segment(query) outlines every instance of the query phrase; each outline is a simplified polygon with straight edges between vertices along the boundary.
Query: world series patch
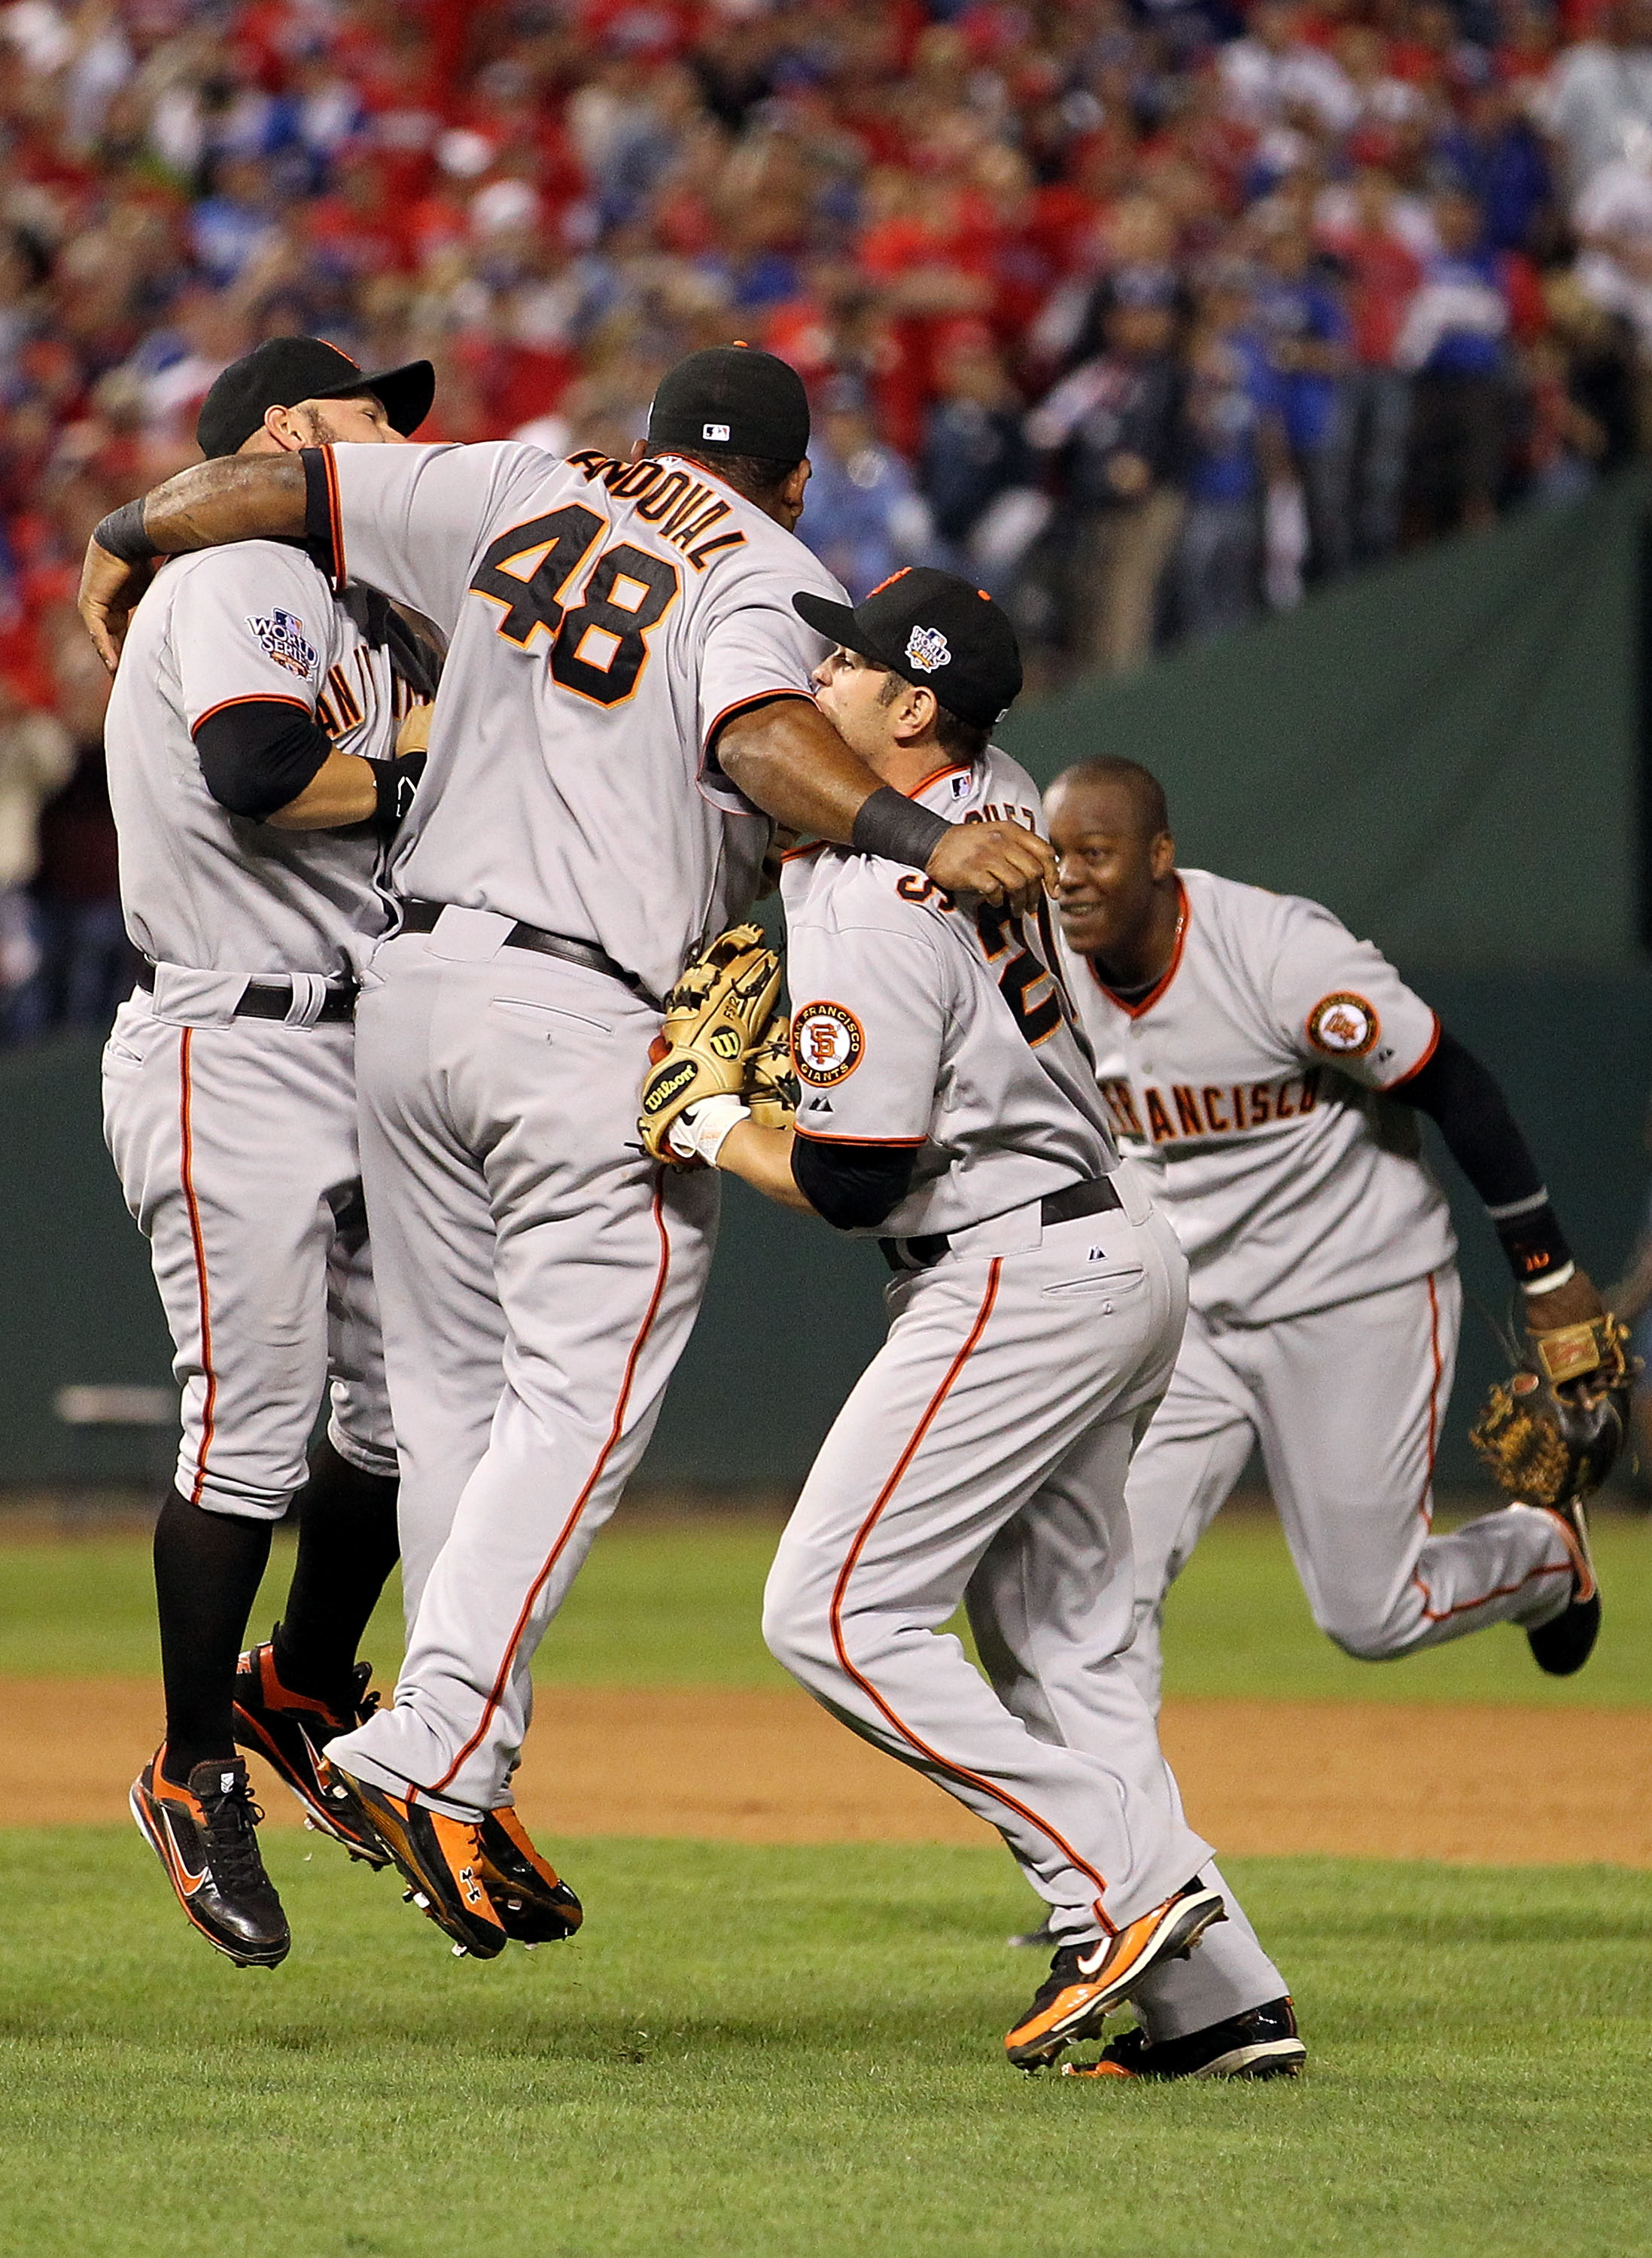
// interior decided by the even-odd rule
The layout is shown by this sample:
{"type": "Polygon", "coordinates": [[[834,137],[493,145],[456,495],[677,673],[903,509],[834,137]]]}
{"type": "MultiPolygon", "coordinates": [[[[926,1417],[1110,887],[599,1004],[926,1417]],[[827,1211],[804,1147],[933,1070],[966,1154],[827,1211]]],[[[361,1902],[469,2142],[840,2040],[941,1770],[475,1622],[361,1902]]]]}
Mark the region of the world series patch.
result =
{"type": "Polygon", "coordinates": [[[307,638],[302,623],[295,615],[278,607],[266,616],[248,616],[247,623],[267,657],[299,678],[307,680],[318,666],[319,654],[307,638]]]}
{"type": "Polygon", "coordinates": [[[795,1014],[792,1026],[793,1062],[799,1076],[815,1086],[829,1086],[843,1081],[859,1064],[864,1049],[863,1032],[856,1017],[844,1006],[830,1001],[816,1001],[805,1005],[795,1014]]]}
{"type": "Polygon", "coordinates": [[[1367,1000],[1351,992],[1335,992],[1319,1000],[1307,1018],[1308,1041],[1322,1052],[1334,1056],[1363,1056],[1372,1049],[1381,1032],[1378,1012],[1367,1000]]]}

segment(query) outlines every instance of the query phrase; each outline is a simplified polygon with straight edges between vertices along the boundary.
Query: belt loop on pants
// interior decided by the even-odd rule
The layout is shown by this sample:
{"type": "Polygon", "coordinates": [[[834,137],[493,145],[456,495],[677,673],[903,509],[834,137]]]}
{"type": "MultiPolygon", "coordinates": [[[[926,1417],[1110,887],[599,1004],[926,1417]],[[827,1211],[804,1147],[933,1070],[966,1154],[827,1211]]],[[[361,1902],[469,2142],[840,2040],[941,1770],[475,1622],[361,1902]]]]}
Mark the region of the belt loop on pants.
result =
{"type": "MultiPolygon", "coordinates": [[[[306,1027],[320,1025],[352,1022],[360,983],[352,977],[335,981],[319,974],[301,973],[290,976],[249,979],[233,1007],[233,1017],[265,1019],[306,1027]]],[[[145,959],[138,969],[135,985],[152,996],[155,989],[155,966],[145,959]]]]}
{"type": "MultiPolygon", "coordinates": [[[[1041,1224],[1046,1227],[1095,1213],[1123,1209],[1124,1203],[1110,1177],[1074,1184],[1044,1196],[1039,1204],[1041,1224]]],[[[943,1232],[904,1238],[882,1238],[876,1242],[890,1269],[899,1274],[932,1267],[953,1249],[954,1237],[943,1232]]]]}

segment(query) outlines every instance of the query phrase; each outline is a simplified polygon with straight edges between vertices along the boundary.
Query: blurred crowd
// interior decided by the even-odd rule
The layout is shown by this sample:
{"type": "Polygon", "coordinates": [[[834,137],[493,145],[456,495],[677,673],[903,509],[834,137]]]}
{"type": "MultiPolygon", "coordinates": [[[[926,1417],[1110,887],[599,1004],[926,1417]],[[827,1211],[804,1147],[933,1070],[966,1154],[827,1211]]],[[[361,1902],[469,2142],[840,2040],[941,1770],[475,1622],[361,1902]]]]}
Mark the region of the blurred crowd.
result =
{"type": "Polygon", "coordinates": [[[908,561],[962,568],[1012,607],[1038,682],[1083,667],[1125,670],[1165,643],[1228,630],[1370,562],[1526,501],[1567,501],[1652,438],[1652,0],[10,0],[0,25],[0,1040],[101,1020],[127,977],[99,742],[103,692],[67,608],[83,541],[102,513],[192,459],[195,410],[216,372],[266,334],[323,333],[372,366],[429,354],[440,375],[428,437],[630,448],[659,373],[686,349],[736,337],[769,345],[805,373],[817,405],[814,473],[801,531],[857,596],[908,561]]]}

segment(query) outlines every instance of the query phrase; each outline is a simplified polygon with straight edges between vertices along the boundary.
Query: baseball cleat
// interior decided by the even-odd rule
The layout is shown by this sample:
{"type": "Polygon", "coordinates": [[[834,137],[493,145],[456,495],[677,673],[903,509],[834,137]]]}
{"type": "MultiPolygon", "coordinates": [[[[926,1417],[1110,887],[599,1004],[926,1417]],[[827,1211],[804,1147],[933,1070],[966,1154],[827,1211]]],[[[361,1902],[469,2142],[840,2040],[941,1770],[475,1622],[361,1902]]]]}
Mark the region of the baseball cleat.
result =
{"type": "Polygon", "coordinates": [[[1568,1676],[1580,1669],[1589,1658],[1598,1639],[1601,1612],[1583,1498],[1575,1496],[1559,1506],[1544,1508],[1557,1523],[1573,1562],[1572,1595],[1564,1609],[1546,1623],[1527,1630],[1528,1642],[1539,1667],[1549,1675],[1568,1676]]]}
{"type": "Polygon", "coordinates": [[[1035,1928],[1010,1935],[1005,1941],[1011,1949],[1039,1949],[1051,1951],[1057,1946],[1057,1940],[1051,1928],[1050,1919],[1047,1914],[1042,1924],[1035,1928]]]}
{"type": "Polygon", "coordinates": [[[583,1921],[583,1908],[578,1897],[535,1849],[514,1809],[504,1806],[488,1814],[477,1828],[479,1874],[507,1937],[529,1947],[572,1936],[583,1921]]]}
{"type": "Polygon", "coordinates": [[[482,1879],[478,1824],[455,1819],[397,1796],[345,1771],[323,1755],[317,1762],[318,1783],[330,1808],[353,1836],[373,1838],[406,1881],[413,1903],[465,1951],[482,1960],[496,1956],[504,1948],[507,1935],[482,1879]]]}
{"type": "Polygon", "coordinates": [[[279,1898],[264,1869],[255,1828],[261,1814],[252,1798],[245,1766],[238,1757],[205,1762],[192,1770],[187,1789],[165,1779],[161,1769],[164,1744],[132,1785],[128,1801],[135,1822],[160,1860],[188,1918],[209,1942],[240,1966],[275,1967],[288,1953],[291,1934],[279,1898]]]}
{"type": "Polygon", "coordinates": [[[1140,2028],[1130,2029],[1108,2044],[1095,2063],[1062,2065],[1062,2077],[1141,2078],[1158,2080],[1216,2077],[1260,2080],[1300,2075],[1306,2060],[1306,2049],[1298,2034],[1292,2000],[1286,1997],[1175,2039],[1152,2043],[1140,2028]]]}
{"type": "Polygon", "coordinates": [[[1186,1956],[1213,1922],[1227,1918],[1221,1892],[1203,1887],[1195,1878],[1180,1892],[1111,1936],[1088,1945],[1060,1947],[1052,1962],[1051,1973],[1025,2014],[1005,2037],[1005,2050],[1011,2064],[1032,2071],[1051,2063],[1069,2042],[1097,2034],[1107,2014],[1124,2003],[1149,1974],[1168,1958],[1186,1956]]]}
{"type": "Polygon", "coordinates": [[[367,1693],[370,1665],[354,1666],[350,1707],[337,1709],[316,1698],[294,1692],[282,1684],[276,1667],[273,1642],[266,1642],[240,1655],[234,1680],[234,1726],[238,1743],[266,1761],[298,1800],[310,1826],[340,1842],[353,1857],[380,1869],[390,1862],[375,1836],[358,1838],[323,1796],[316,1771],[320,1755],[330,1739],[363,1723],[378,1706],[378,1694],[367,1693]]]}

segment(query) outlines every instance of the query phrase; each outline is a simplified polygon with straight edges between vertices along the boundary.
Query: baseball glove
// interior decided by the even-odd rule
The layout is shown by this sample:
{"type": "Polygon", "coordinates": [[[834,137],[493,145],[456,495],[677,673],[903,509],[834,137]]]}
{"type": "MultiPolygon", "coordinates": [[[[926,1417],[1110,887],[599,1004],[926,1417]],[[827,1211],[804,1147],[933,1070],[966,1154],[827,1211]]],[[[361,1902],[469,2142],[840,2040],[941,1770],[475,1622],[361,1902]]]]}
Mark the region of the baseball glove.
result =
{"type": "Polygon", "coordinates": [[[775,1012],[762,1038],[748,1058],[744,1097],[755,1124],[762,1128],[785,1130],[793,1126],[800,1092],[791,1058],[789,1014],[783,1011],[775,1012]]]}
{"type": "Polygon", "coordinates": [[[714,1095],[743,1096],[749,1057],[766,1033],[780,984],[781,963],[755,925],[741,925],[724,932],[687,966],[666,998],[663,1026],[651,1048],[652,1063],[643,1083],[638,1130],[644,1148],[654,1160],[674,1164],[679,1158],[667,1143],[670,1125],[686,1108],[714,1095]]]}
{"type": "Polygon", "coordinates": [[[1625,1353],[1630,1332],[1621,1321],[1610,1314],[1532,1338],[1537,1369],[1523,1369],[1493,1386],[1468,1438],[1501,1489],[1523,1502],[1556,1507],[1596,1489],[1612,1470],[1626,1434],[1628,1395],[1637,1362],[1625,1353]]]}

